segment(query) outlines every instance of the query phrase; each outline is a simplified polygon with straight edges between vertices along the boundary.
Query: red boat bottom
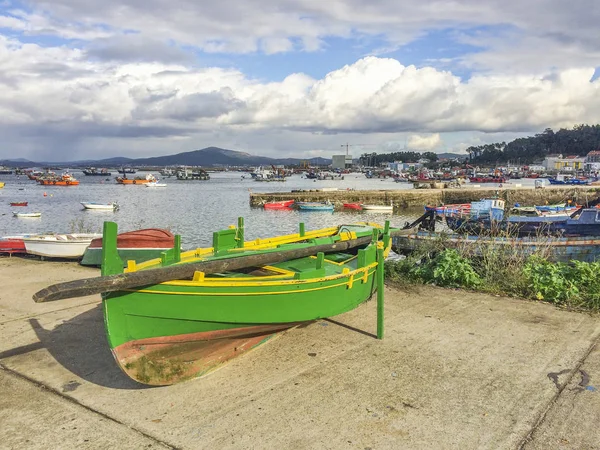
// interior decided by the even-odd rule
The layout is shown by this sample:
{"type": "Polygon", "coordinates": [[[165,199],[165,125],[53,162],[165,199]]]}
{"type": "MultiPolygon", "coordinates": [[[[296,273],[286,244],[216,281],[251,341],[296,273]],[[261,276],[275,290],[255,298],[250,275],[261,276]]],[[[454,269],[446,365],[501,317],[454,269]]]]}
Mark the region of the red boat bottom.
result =
{"type": "Polygon", "coordinates": [[[193,333],[182,335],[142,339],[128,342],[113,349],[113,354],[121,368],[127,375],[136,381],[150,385],[168,385],[189,379],[201,377],[219,368],[233,358],[244,354],[277,336],[281,332],[298,325],[304,322],[282,324],[262,325],[232,329],[193,333]]]}

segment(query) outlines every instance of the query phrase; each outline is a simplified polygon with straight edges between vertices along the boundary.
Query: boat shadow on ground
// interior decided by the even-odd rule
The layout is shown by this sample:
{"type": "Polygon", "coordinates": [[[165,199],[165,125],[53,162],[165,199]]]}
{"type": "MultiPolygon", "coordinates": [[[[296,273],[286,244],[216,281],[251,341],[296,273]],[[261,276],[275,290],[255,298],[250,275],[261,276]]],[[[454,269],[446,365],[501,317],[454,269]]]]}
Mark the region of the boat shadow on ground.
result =
{"type": "MultiPolygon", "coordinates": [[[[31,318],[29,322],[39,340],[38,348],[45,348],[58,363],[71,372],[86,381],[102,386],[115,389],[144,389],[152,387],[140,384],[132,380],[120,370],[116,363],[107,343],[104,328],[101,305],[100,305],[60,324],[52,330],[45,329],[37,319],[31,318]]],[[[18,354],[17,348],[0,354],[0,359],[18,354]]],[[[35,343],[25,347],[35,347],[35,343]]]]}

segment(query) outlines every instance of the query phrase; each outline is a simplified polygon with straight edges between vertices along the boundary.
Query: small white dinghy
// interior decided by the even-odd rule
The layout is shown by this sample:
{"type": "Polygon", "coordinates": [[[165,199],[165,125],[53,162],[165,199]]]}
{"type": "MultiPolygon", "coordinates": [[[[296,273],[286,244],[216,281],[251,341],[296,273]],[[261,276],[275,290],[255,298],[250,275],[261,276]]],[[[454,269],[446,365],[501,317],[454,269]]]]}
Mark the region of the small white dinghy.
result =
{"type": "Polygon", "coordinates": [[[93,210],[115,210],[119,209],[119,205],[115,202],[104,204],[105,203],[89,202],[80,202],[84,208],[84,209],[93,210]]]}
{"type": "Polygon", "coordinates": [[[100,234],[91,234],[76,233],[72,234],[59,234],[37,235],[31,235],[23,238],[27,253],[37,255],[44,257],[65,258],[81,258],[93,239],[103,236],[100,234]]]}
{"type": "Polygon", "coordinates": [[[19,212],[13,212],[13,214],[15,217],[22,218],[37,218],[41,217],[41,212],[31,212],[27,213],[19,212]]]}
{"type": "Polygon", "coordinates": [[[157,181],[153,182],[150,182],[145,184],[145,187],[152,188],[165,187],[168,185],[165,183],[160,183],[157,181]]]}
{"type": "Polygon", "coordinates": [[[393,205],[367,205],[363,204],[362,207],[363,210],[377,212],[393,212],[393,205]]]}

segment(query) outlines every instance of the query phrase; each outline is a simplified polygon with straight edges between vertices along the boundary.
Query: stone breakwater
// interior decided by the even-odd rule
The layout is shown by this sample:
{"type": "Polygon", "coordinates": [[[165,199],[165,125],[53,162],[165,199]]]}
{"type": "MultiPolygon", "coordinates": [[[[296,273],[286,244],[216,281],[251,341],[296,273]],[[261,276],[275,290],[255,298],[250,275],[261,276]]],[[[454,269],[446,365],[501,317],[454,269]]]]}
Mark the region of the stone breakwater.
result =
{"type": "Polygon", "coordinates": [[[553,186],[541,188],[504,186],[504,187],[477,188],[463,187],[456,189],[433,189],[417,190],[409,189],[387,190],[339,190],[335,191],[309,190],[286,192],[262,193],[250,193],[250,207],[260,207],[266,203],[293,199],[297,201],[330,201],[338,208],[342,208],[344,203],[358,202],[366,204],[392,205],[398,209],[414,207],[421,207],[428,204],[436,205],[441,204],[464,203],[497,196],[505,200],[509,204],[534,205],[553,204],[565,202],[569,200],[581,204],[598,199],[600,194],[600,186],[553,186]]]}

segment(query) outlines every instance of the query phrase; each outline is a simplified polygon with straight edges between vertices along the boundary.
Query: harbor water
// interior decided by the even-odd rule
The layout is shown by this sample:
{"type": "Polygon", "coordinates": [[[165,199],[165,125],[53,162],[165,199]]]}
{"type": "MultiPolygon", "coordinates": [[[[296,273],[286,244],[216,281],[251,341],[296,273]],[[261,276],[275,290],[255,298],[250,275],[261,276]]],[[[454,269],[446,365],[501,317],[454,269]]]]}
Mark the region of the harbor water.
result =
{"type": "MultiPolygon", "coordinates": [[[[168,185],[163,188],[148,188],[142,185],[119,185],[114,178],[116,171],[109,177],[85,176],[81,171],[73,170],[72,174],[81,182],[77,187],[42,186],[24,176],[0,175],[0,181],[7,183],[0,191],[0,236],[49,232],[54,233],[101,232],[103,222],[107,220],[117,222],[120,232],[146,228],[164,228],[182,236],[182,246],[187,249],[212,245],[212,232],[236,223],[239,216],[245,219],[246,236],[247,240],[296,232],[300,222],[304,222],[307,230],[361,221],[383,222],[390,219],[392,226],[402,226],[423,214],[423,208],[413,208],[398,211],[394,214],[362,211],[308,212],[292,210],[265,210],[261,208],[251,208],[249,204],[249,192],[287,192],[298,189],[381,190],[412,189],[412,183],[395,183],[392,179],[368,179],[360,173],[345,174],[343,180],[311,180],[298,175],[291,176],[284,182],[256,182],[243,172],[213,172],[209,181],[179,181],[173,177],[160,179],[168,185]],[[84,210],[80,202],[119,203],[118,211],[84,210]],[[41,218],[15,218],[12,212],[41,212],[41,218]],[[28,207],[12,207],[9,202],[28,201],[28,207]]],[[[145,176],[147,172],[139,172],[135,175],[145,176]]]]}

